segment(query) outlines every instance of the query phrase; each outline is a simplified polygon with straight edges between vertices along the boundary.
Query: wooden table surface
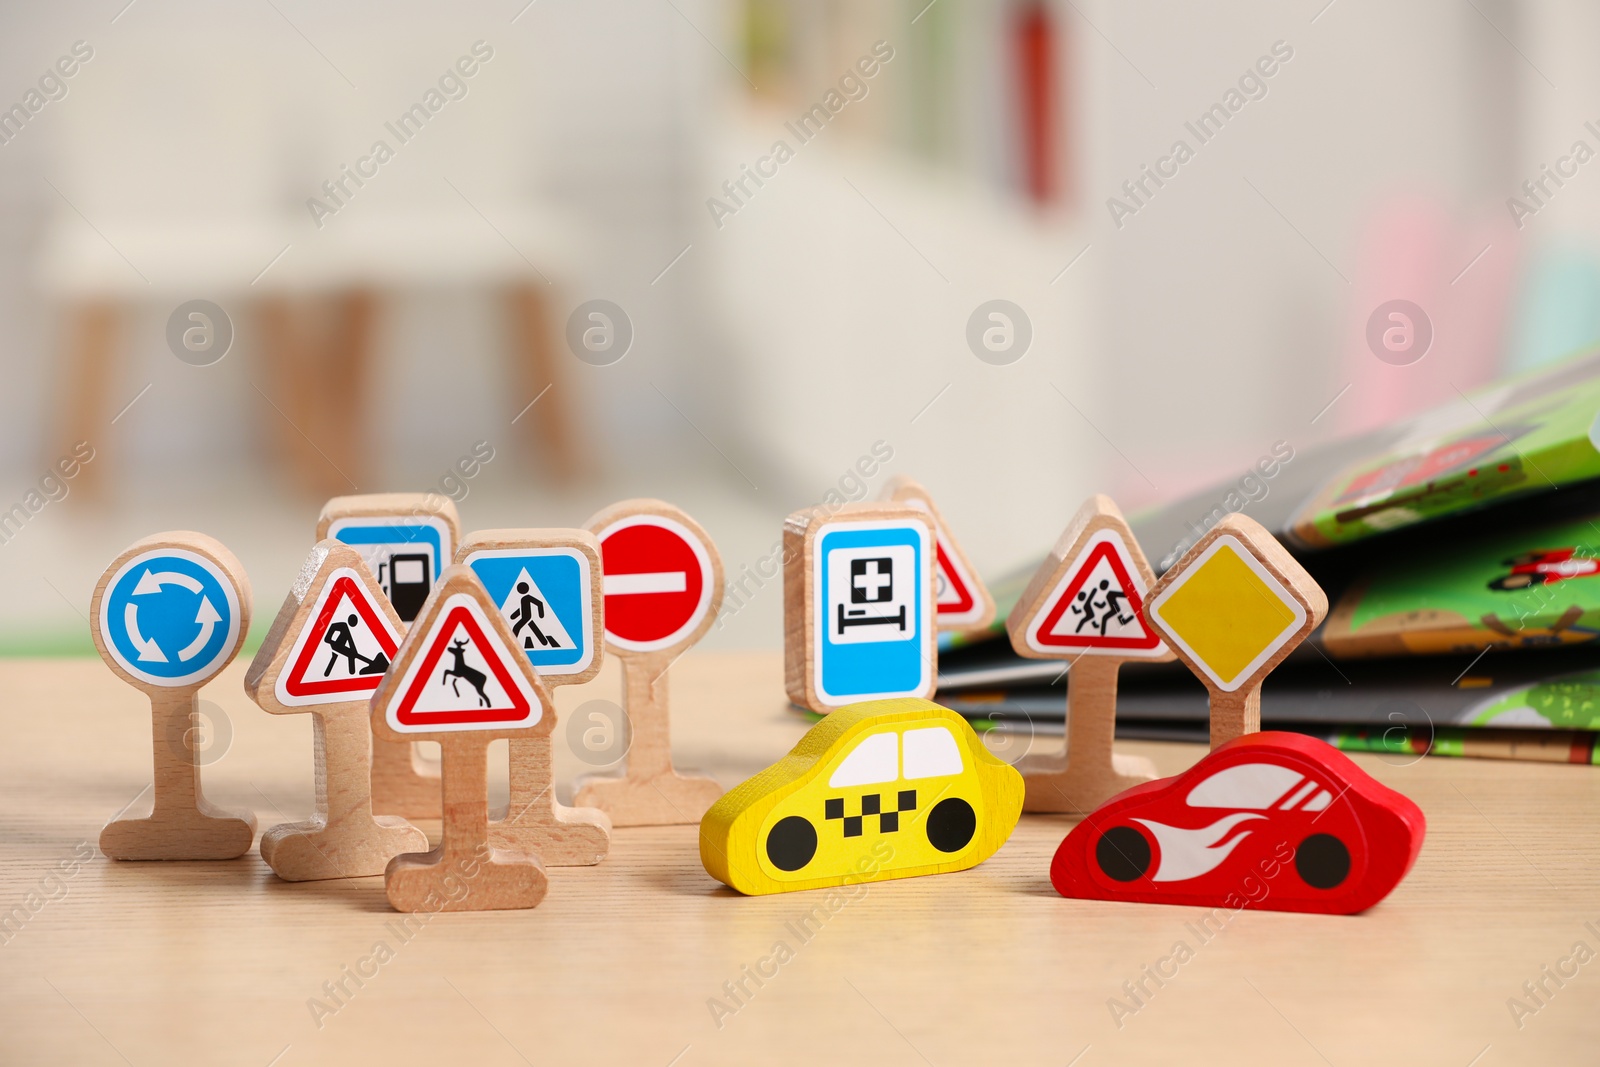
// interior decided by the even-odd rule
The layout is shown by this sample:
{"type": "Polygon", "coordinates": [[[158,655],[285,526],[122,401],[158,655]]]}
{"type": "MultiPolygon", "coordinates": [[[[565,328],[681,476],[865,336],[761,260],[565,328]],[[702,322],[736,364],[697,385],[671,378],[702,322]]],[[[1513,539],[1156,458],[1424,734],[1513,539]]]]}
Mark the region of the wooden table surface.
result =
{"type": "MultiPolygon", "coordinates": [[[[150,773],[148,705],[95,660],[0,662],[0,1005],[0,1063],[280,1065],[395,1062],[518,1064],[994,1063],[1471,1064],[1596,1062],[1600,1040],[1600,960],[1600,923],[1600,771],[1590,767],[1444,759],[1357,758],[1371,773],[1421,804],[1430,827],[1417,867],[1388,900],[1361,917],[1329,917],[1243,911],[1203,942],[1192,926],[1201,909],[1065,901],[1048,884],[1048,860],[1070,822],[1029,815],[997,856],[971,872],[869,885],[825,908],[826,891],[743,899],[702,872],[694,826],[617,830],[609,860],[594,868],[552,869],[549,895],[536,911],[434,915],[403,938],[377,878],[294,884],[279,882],[254,852],[231,863],[112,863],[93,851],[101,825],[141,793],[150,773]],[[1150,996],[1130,1001],[1123,984],[1143,980],[1150,996]],[[1543,981],[1548,993],[1531,999],[1523,983],[1543,981]],[[1157,987],[1145,967],[1174,974],[1157,987]]],[[[672,671],[677,761],[734,783],[784,754],[806,725],[785,707],[778,654],[689,654],[672,671]]],[[[220,708],[207,751],[206,792],[225,808],[255,810],[263,826],[306,817],[312,806],[310,718],[267,716],[244,699],[238,663],[201,694],[220,708]]],[[[582,767],[563,741],[574,708],[618,693],[614,663],[592,685],[561,690],[558,771],[563,788],[582,767]]],[[[1174,773],[1202,755],[1199,746],[1128,744],[1174,773]]]]}

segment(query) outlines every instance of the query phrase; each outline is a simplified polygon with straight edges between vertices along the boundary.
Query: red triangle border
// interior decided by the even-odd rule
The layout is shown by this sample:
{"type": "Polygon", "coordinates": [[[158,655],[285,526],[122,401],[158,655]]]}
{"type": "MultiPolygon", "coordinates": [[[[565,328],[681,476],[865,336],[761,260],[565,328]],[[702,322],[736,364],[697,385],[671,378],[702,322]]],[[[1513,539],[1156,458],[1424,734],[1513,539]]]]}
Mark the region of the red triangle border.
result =
{"type": "Polygon", "coordinates": [[[382,651],[392,664],[397,650],[397,643],[392,640],[387,623],[372,603],[367,591],[349,575],[340,575],[330,584],[321,610],[315,619],[298,656],[286,673],[283,690],[295,698],[350,694],[357,699],[376,690],[384,677],[380,674],[341,679],[335,681],[307,680],[306,675],[342,598],[348,596],[352,604],[376,638],[382,651]]]}
{"type": "Polygon", "coordinates": [[[412,677],[410,687],[402,694],[395,716],[395,722],[410,727],[467,724],[495,724],[518,723],[529,719],[532,709],[512,677],[499,644],[489,640],[466,605],[459,604],[449,610],[435,630],[438,639],[424,652],[422,665],[412,677]],[[484,660],[512,702],[511,708],[477,708],[436,712],[417,712],[413,709],[443,655],[447,641],[458,625],[464,626],[474,644],[482,651],[484,660]]]}
{"type": "Polygon", "coordinates": [[[1113,540],[1108,539],[1094,546],[1057,601],[1048,607],[1042,621],[1034,630],[1032,639],[1037,645],[1055,649],[1122,649],[1148,652],[1161,646],[1161,640],[1145,619],[1143,599],[1113,540]],[[1107,560],[1128,597],[1129,604],[1145,634],[1144,638],[1095,636],[1087,638],[1080,635],[1054,636],[1050,633],[1101,559],[1107,560]]]}

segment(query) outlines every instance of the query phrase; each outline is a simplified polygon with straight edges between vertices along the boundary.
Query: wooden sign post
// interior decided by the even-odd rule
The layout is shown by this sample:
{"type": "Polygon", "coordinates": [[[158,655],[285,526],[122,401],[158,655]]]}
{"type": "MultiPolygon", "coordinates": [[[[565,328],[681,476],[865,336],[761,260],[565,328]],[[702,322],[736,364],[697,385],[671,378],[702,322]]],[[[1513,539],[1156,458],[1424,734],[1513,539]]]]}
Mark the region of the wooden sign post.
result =
{"type": "Polygon", "coordinates": [[[1265,528],[1240,512],[1226,515],[1172,566],[1152,588],[1146,614],[1150,622],[1210,693],[1210,740],[1213,751],[1229,740],[1260,730],[1260,691],[1263,680],[1324,619],[1329,605],[1322,589],[1265,528]]]}
{"type": "Polygon", "coordinates": [[[785,688],[792,702],[821,713],[864,701],[902,697],[931,698],[936,690],[938,649],[935,619],[934,581],[936,542],[932,515],[907,504],[862,502],[835,507],[819,506],[792,513],[784,523],[785,688]]]}
{"type": "Polygon", "coordinates": [[[616,826],[695,824],[724,791],[714,779],[679,774],[672,765],[667,682],[668,667],[712,626],[723,599],[724,571],[715,546],[702,527],[680,509],[660,500],[638,499],[616,503],[593,516],[587,525],[600,541],[604,570],[604,633],[607,650],[623,662],[623,713],[632,735],[623,777],[590,777],[579,784],[575,803],[604,809],[616,826]]]}
{"type": "Polygon", "coordinates": [[[191,743],[197,727],[197,691],[234,659],[248,631],[252,596],[246,572],[233,554],[218,541],[201,533],[179,531],[153,535],[134,543],[113,560],[96,584],[91,603],[91,633],[98,652],[118,677],[149,695],[152,707],[154,773],[152,810],[147,817],[114,819],[101,831],[99,849],[111,859],[137,860],[229,859],[244,855],[254,841],[254,814],[233,815],[207,802],[201,789],[199,755],[191,743]]]}
{"type": "Polygon", "coordinates": [[[547,876],[538,857],[525,851],[490,847],[487,790],[487,751],[492,739],[548,735],[555,721],[549,691],[518,647],[517,638],[469,567],[450,566],[427,599],[370,702],[373,734],[392,741],[435,740],[442,747],[442,841],[431,853],[396,856],[385,869],[385,892],[392,906],[401,911],[433,910],[469,911],[536,907],[547,891],[547,876]]]}
{"type": "Polygon", "coordinates": [[[1121,663],[1129,659],[1168,661],[1174,656],[1144,619],[1145,599],[1155,580],[1148,562],[1117,506],[1109,497],[1097,494],[1080,507],[1008,617],[1007,628],[1013,648],[1021,657],[1069,660],[1065,754],[1030,753],[1017,763],[1026,784],[1026,811],[1086,814],[1117,793],[1157,777],[1156,767],[1147,759],[1113,753],[1118,674],[1121,663]]]}
{"type": "Polygon", "coordinates": [[[986,630],[994,620],[996,608],[993,598],[958,542],[926,489],[919,483],[903,474],[889,479],[880,495],[881,500],[908,504],[924,512],[932,519],[936,540],[935,591],[936,624],[939,631],[954,633],[976,633],[986,630]]]}
{"type": "Polygon", "coordinates": [[[358,551],[331,539],[319,542],[308,557],[246,675],[245,692],[264,710],[273,714],[312,713],[315,739],[316,813],[310,821],[276,825],[262,835],[260,855],[281,879],[292,881],[379,875],[394,856],[427,849],[427,835],[398,816],[374,816],[371,783],[372,736],[369,719],[370,699],[395,656],[405,630],[358,551]]]}
{"type": "MultiPolygon", "coordinates": [[[[438,493],[389,493],[336,497],[326,502],[318,519],[316,540],[333,538],[359,551],[403,623],[409,625],[452,557],[461,536],[459,516],[453,500],[438,493]]],[[[437,769],[416,755],[412,742],[393,743],[379,739],[373,743],[372,791],[376,811],[413,818],[440,817],[440,787],[437,769]]]]}
{"type": "MultiPolygon", "coordinates": [[[[587,682],[602,668],[604,648],[602,570],[599,541],[591,531],[576,529],[511,529],[479,531],[468,536],[457,551],[456,562],[471,568],[510,627],[519,647],[548,688],[587,682]]],[[[547,866],[593,865],[604,859],[609,850],[611,821],[602,809],[560,805],[553,790],[552,735],[515,736],[509,741],[510,793],[506,815],[491,824],[491,839],[496,845],[536,853],[547,866]]]]}

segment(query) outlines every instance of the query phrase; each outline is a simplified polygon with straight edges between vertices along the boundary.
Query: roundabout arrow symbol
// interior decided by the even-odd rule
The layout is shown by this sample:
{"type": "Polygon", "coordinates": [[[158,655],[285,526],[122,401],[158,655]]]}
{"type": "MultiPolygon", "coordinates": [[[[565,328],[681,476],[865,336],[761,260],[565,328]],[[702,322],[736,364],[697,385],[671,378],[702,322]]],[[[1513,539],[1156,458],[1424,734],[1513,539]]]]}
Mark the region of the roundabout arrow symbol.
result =
{"type": "Polygon", "coordinates": [[[130,595],[135,596],[152,593],[159,593],[163,585],[176,584],[192,593],[202,593],[202,586],[199,580],[188,575],[176,572],[166,572],[154,573],[147,568],[130,595]]]}
{"type": "Polygon", "coordinates": [[[203,597],[195,620],[201,627],[200,634],[177,655],[180,662],[187,661],[199,653],[211,639],[217,623],[221,621],[221,617],[207,597],[203,597]]]}
{"type": "MultiPolygon", "coordinates": [[[[202,594],[202,585],[197,578],[177,572],[156,572],[146,569],[129,596],[160,593],[165,585],[176,585],[193,593],[202,594]]],[[[207,596],[203,596],[195,620],[201,630],[192,642],[177,654],[179,662],[184,662],[199,654],[211,640],[217,624],[223,619],[207,596]]],[[[125,609],[124,619],[129,638],[139,652],[138,661],[162,663],[170,661],[154,639],[143,637],[137,625],[137,605],[130,600],[125,609]]]]}
{"type": "Polygon", "coordinates": [[[137,605],[130,601],[125,607],[124,621],[130,640],[139,651],[138,662],[168,662],[167,658],[154,639],[145,639],[139,631],[137,621],[137,605]]]}

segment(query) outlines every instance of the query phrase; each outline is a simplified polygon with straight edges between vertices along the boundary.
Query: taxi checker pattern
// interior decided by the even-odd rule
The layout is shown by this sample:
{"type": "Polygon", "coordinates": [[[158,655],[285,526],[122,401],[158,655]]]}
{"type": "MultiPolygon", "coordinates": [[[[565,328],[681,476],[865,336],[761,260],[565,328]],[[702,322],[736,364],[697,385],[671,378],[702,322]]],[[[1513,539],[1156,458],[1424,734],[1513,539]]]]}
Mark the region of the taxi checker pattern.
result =
{"type": "Polygon", "coordinates": [[[1007,840],[1020,815],[1024,789],[1020,773],[985,749],[968,723],[957,714],[921,698],[898,698],[858,703],[835,711],[813,727],[785,758],[729,792],[710,809],[701,824],[700,853],[707,872],[740,892],[757,895],[964,870],[983,862],[1007,840]]]}
{"type": "Polygon", "coordinates": [[[900,829],[900,814],[916,811],[916,789],[898,790],[895,809],[886,811],[882,809],[883,795],[875,793],[862,795],[860,799],[860,813],[856,815],[845,815],[847,797],[830,797],[825,802],[825,820],[842,820],[843,837],[860,837],[863,833],[863,820],[869,816],[878,816],[878,833],[894,833],[900,829]]]}

